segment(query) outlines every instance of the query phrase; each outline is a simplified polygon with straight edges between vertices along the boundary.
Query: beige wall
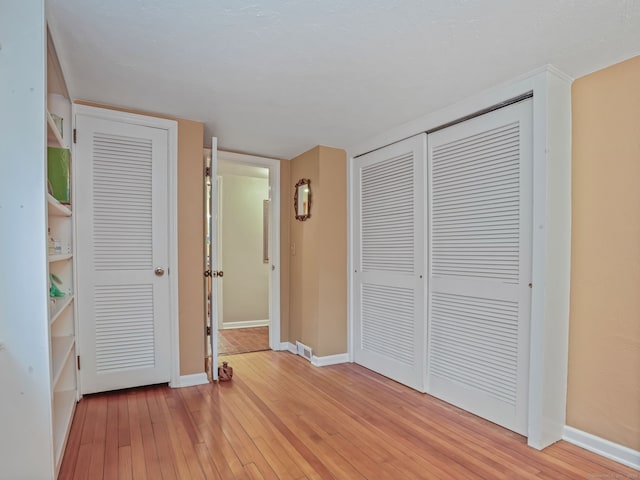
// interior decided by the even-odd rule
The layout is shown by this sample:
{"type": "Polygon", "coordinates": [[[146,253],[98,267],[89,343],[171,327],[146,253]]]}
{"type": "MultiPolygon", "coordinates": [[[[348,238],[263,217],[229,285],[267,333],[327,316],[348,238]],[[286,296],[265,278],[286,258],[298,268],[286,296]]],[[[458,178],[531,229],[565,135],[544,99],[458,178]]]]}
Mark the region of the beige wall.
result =
{"type": "Polygon", "coordinates": [[[317,355],[322,356],[347,353],[347,205],[346,154],[344,150],[321,146],[319,154],[321,185],[319,202],[321,219],[319,262],[319,288],[320,308],[318,331],[318,339],[319,347],[317,355]]]}
{"type": "Polygon", "coordinates": [[[346,153],[342,150],[319,146],[291,160],[289,186],[286,197],[289,206],[287,216],[290,220],[290,261],[289,342],[300,341],[311,347],[317,356],[345,353],[347,349],[347,285],[346,259],[347,237],[346,208],[346,153]],[[311,217],[303,223],[294,219],[293,199],[295,183],[302,178],[311,179],[311,217]]]}
{"type": "Polygon", "coordinates": [[[567,421],[568,425],[640,451],[640,112],[640,56],[576,80],[572,88],[572,164],[572,254],[571,301],[567,421]]]}
{"type": "Polygon", "coordinates": [[[223,320],[225,327],[232,327],[234,322],[243,322],[269,319],[269,279],[270,273],[269,264],[263,263],[263,201],[269,199],[269,179],[237,175],[222,174],[222,200],[221,204],[222,236],[221,248],[222,260],[220,267],[225,273],[222,292],[223,320]]]}
{"type": "Polygon", "coordinates": [[[79,101],[75,103],[176,120],[178,124],[178,217],[179,321],[180,351],[180,374],[185,375],[204,372],[205,344],[204,329],[204,284],[203,280],[204,232],[203,148],[204,132],[202,123],[158,114],[96,104],[88,102],[79,101]]]}
{"type": "Polygon", "coordinates": [[[291,221],[290,212],[293,197],[290,197],[291,186],[290,185],[291,175],[290,162],[285,160],[280,162],[280,296],[280,324],[281,328],[280,337],[280,342],[285,342],[289,341],[290,319],[290,226],[291,221]]]}

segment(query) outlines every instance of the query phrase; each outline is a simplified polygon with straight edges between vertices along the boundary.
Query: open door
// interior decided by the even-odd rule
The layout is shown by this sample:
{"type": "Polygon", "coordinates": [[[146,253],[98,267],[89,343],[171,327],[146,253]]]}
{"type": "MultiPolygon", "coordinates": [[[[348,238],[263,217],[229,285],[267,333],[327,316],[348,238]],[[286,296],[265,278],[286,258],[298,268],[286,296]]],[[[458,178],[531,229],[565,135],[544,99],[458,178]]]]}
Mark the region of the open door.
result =
{"type": "Polygon", "coordinates": [[[217,279],[223,276],[223,272],[218,270],[218,259],[217,244],[218,234],[217,230],[218,204],[217,163],[217,138],[212,136],[212,147],[211,158],[207,168],[205,178],[206,200],[205,213],[206,211],[205,226],[206,239],[205,244],[205,256],[206,308],[208,341],[207,350],[211,357],[211,361],[207,362],[210,369],[210,378],[214,381],[218,381],[218,298],[217,279]]]}

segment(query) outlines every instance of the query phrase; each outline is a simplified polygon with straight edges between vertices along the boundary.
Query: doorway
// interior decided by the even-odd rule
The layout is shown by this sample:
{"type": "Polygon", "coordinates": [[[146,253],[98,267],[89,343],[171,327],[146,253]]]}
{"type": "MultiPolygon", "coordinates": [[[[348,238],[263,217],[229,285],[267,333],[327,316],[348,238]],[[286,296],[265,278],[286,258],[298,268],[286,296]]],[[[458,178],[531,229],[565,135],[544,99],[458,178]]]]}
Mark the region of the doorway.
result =
{"type": "Polygon", "coordinates": [[[220,151],[216,151],[212,162],[212,150],[205,148],[204,157],[208,172],[206,194],[207,236],[206,271],[213,273],[206,277],[207,287],[207,357],[238,354],[268,349],[280,350],[279,235],[279,160],[220,151]]]}

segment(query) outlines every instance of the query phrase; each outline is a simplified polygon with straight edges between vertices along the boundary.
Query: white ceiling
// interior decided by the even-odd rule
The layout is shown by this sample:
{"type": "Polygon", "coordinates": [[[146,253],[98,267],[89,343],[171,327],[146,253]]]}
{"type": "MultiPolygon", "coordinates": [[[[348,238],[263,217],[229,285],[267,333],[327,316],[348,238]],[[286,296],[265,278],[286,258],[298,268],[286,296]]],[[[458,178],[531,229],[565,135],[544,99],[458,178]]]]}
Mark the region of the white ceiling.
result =
{"type": "Polygon", "coordinates": [[[72,97],[172,115],[205,122],[205,136],[217,135],[222,149],[288,159],[318,144],[345,147],[549,63],[575,78],[640,53],[640,0],[120,0],[47,0],[52,30],[72,97]]]}

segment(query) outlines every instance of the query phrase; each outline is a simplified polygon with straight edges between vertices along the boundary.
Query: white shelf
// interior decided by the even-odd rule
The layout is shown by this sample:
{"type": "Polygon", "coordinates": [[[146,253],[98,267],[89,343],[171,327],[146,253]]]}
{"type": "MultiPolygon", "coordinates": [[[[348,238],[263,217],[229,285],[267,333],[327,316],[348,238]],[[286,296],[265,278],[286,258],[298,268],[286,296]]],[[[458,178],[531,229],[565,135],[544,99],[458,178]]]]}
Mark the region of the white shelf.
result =
{"type": "Polygon", "coordinates": [[[58,298],[56,302],[50,310],[50,324],[53,324],[60,316],[64,311],[72,302],[74,298],[72,293],[62,298],[58,298]]]}
{"type": "Polygon", "coordinates": [[[75,336],[63,336],[59,337],[51,337],[52,361],[52,385],[54,390],[66,363],[70,357],[70,354],[73,348],[75,341],[75,336]]]}
{"type": "Polygon", "coordinates": [[[55,392],[53,396],[54,449],[56,466],[58,466],[62,458],[62,454],[68,435],[71,425],[71,420],[76,404],[76,389],[63,391],[55,392]]]}
{"type": "Polygon", "coordinates": [[[55,262],[67,260],[72,258],[73,254],[57,254],[55,255],[50,255],[49,258],[49,263],[53,263],[55,262]]]}
{"type": "Polygon", "coordinates": [[[72,213],[71,209],[65,205],[61,203],[50,194],[47,194],[48,206],[48,211],[49,215],[53,216],[70,217],[72,213]]]}
{"type": "Polygon", "coordinates": [[[57,127],[50,113],[47,111],[47,140],[49,146],[61,148],[65,148],[65,145],[62,136],[57,127]]]}

